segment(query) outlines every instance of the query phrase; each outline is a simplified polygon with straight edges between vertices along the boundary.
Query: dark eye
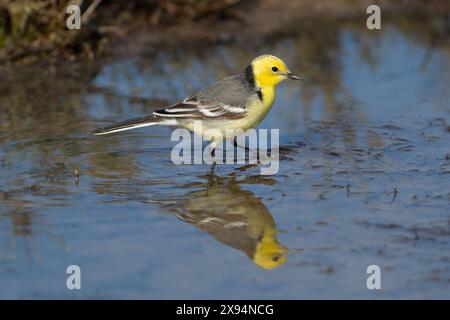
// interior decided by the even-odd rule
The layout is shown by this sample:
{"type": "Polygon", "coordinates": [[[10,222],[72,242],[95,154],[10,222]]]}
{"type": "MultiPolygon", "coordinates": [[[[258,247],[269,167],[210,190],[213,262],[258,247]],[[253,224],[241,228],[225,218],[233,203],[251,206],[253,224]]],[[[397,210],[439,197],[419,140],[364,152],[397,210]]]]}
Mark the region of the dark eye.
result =
{"type": "MultiPolygon", "coordinates": [[[[279,258],[278,256],[274,256],[272,259],[272,261],[276,262],[280,259],[279,258]]],[[[272,69],[273,69],[273,68],[272,67],[272,69]]]]}
{"type": "Polygon", "coordinates": [[[274,66],[271,68],[273,72],[277,72],[278,70],[278,68],[274,66]]]}

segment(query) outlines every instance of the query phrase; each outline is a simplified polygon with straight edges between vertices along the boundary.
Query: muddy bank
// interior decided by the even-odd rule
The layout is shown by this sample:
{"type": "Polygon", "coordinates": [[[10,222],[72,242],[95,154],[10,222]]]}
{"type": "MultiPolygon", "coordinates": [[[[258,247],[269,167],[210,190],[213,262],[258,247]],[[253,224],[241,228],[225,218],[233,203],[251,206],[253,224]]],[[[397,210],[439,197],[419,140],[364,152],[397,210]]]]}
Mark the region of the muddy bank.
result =
{"type": "MultiPolygon", "coordinates": [[[[70,1],[43,1],[38,4],[25,1],[20,5],[10,0],[0,6],[0,63],[32,63],[43,59],[47,61],[68,60],[81,60],[138,54],[168,46],[205,46],[212,43],[235,41],[252,38],[258,39],[296,32],[299,25],[320,27],[316,21],[343,20],[354,20],[359,17],[361,26],[365,25],[365,10],[372,1],[363,1],[325,0],[316,2],[303,0],[298,1],[254,0],[193,1],[189,0],[177,1],[142,1],[77,1],[69,3],[80,3],[82,12],[82,28],[78,31],[68,31],[65,25],[65,9],[70,1]]],[[[416,19],[440,16],[442,21],[437,27],[448,33],[448,16],[450,5],[449,1],[439,0],[428,1],[416,0],[414,1],[377,1],[382,9],[383,18],[396,19],[396,14],[412,16],[416,19]]]]}
{"type": "Polygon", "coordinates": [[[240,4],[243,0],[220,0],[216,1],[204,0],[187,0],[175,1],[153,0],[127,1],[104,1],[100,0],[88,1],[83,0],[63,1],[44,0],[39,2],[27,0],[18,2],[7,0],[0,3],[0,62],[20,61],[25,62],[35,61],[37,57],[49,57],[56,56],[92,58],[108,50],[109,46],[109,40],[126,36],[134,30],[141,29],[143,25],[151,27],[173,25],[187,21],[193,22],[211,17],[226,17],[228,11],[240,4]],[[65,23],[72,11],[66,12],[67,7],[74,4],[79,6],[80,12],[81,30],[69,30],[65,23]]]}

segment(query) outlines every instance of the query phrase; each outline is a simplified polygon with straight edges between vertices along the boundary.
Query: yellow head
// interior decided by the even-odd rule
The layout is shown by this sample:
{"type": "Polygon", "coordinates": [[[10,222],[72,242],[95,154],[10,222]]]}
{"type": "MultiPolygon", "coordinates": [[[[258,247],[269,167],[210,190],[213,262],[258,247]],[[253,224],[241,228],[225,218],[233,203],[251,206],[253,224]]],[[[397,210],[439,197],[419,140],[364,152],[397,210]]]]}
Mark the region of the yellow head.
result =
{"type": "Polygon", "coordinates": [[[256,249],[255,253],[253,257],[253,261],[259,266],[265,269],[273,269],[285,263],[287,259],[287,248],[276,241],[276,239],[266,239],[259,243],[256,249]]]}
{"type": "Polygon", "coordinates": [[[295,80],[303,80],[303,78],[293,74],[289,70],[285,63],[280,59],[272,55],[262,55],[254,59],[251,64],[256,85],[260,87],[274,87],[282,81],[288,78],[295,80]]]}

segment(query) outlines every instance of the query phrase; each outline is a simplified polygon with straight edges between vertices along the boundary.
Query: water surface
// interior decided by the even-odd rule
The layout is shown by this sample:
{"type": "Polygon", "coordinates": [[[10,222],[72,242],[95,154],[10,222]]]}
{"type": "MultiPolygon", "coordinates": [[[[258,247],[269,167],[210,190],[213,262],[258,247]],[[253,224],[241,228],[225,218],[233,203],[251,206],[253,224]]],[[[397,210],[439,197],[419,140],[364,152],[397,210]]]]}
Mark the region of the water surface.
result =
{"type": "Polygon", "coordinates": [[[248,39],[210,47],[169,49],[104,64],[65,65],[47,69],[8,68],[0,87],[0,298],[242,298],[257,299],[346,298],[450,298],[450,147],[450,57],[449,34],[442,21],[409,21],[383,25],[382,32],[362,30],[358,22],[312,26],[294,26],[285,36],[275,39],[248,39]],[[152,127],[109,136],[93,137],[86,134],[92,128],[148,113],[204,87],[225,76],[242,70],[255,55],[268,52],[284,58],[292,70],[305,76],[305,83],[289,82],[280,85],[275,106],[259,128],[279,128],[282,158],[277,176],[261,177],[257,166],[219,165],[213,179],[207,177],[208,165],[174,165],[170,159],[170,128],[152,127]],[[65,268],[74,263],[82,269],[82,291],[67,291],[65,268]],[[382,268],[382,291],[369,291],[366,286],[366,267],[374,263],[382,268]]]}

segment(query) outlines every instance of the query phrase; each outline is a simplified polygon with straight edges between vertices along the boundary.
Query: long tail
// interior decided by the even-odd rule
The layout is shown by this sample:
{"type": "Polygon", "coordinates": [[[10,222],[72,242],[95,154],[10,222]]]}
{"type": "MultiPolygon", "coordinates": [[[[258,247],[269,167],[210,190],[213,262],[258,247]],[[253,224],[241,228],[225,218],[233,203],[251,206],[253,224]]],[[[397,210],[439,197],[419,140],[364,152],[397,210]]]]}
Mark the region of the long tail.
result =
{"type": "Polygon", "coordinates": [[[159,124],[166,125],[175,125],[176,121],[172,119],[166,119],[160,118],[155,115],[151,115],[144,117],[131,119],[121,122],[104,127],[98,128],[90,132],[90,134],[95,135],[102,135],[107,134],[134,129],[142,127],[150,126],[159,124]]]}

